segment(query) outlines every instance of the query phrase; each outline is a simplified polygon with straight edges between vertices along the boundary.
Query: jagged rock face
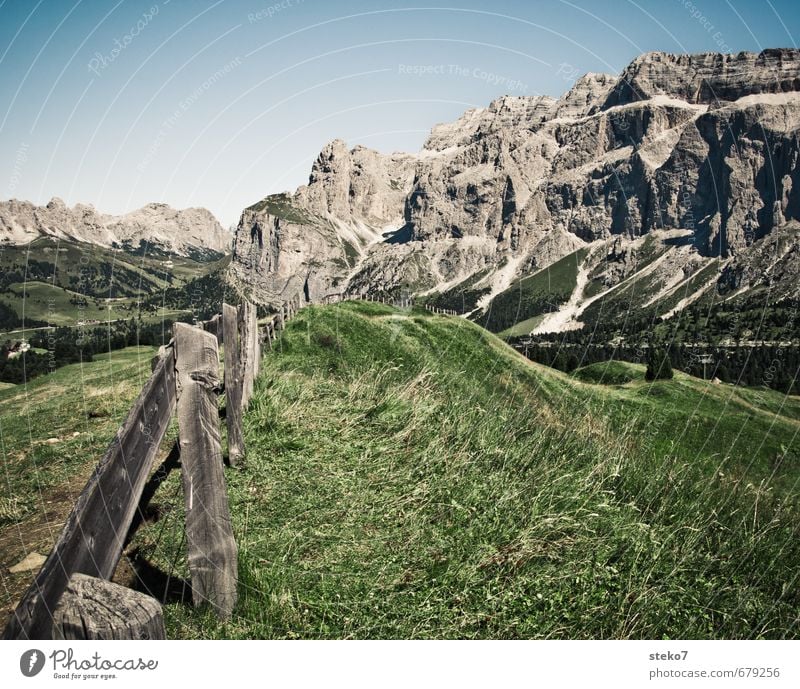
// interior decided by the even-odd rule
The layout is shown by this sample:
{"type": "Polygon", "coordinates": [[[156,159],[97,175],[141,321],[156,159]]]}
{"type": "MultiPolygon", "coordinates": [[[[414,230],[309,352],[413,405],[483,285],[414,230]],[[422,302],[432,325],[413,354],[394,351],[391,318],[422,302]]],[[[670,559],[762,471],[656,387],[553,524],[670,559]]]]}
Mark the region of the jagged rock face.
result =
{"type": "Polygon", "coordinates": [[[506,96],[493,101],[487,108],[467,110],[456,122],[435,125],[422,151],[442,151],[459,146],[464,146],[493,133],[506,131],[520,127],[534,126],[552,117],[557,101],[549,96],[506,96]]]}
{"type": "Polygon", "coordinates": [[[309,300],[317,301],[328,295],[344,292],[348,276],[368,247],[380,241],[383,233],[403,225],[403,204],[413,180],[414,157],[407,154],[384,155],[361,146],[349,151],[342,140],[334,140],[323,149],[313,166],[308,185],[299,188],[294,195],[274,195],[245,210],[236,233],[231,278],[235,285],[254,299],[266,304],[278,304],[300,292],[309,300]]]}
{"type": "Polygon", "coordinates": [[[754,286],[761,286],[768,290],[773,301],[788,297],[796,297],[800,292],[798,277],[800,273],[800,223],[791,221],[754,244],[752,250],[733,259],[724,269],[719,281],[718,289],[721,294],[728,296],[733,293],[754,286]]]}
{"type": "Polygon", "coordinates": [[[757,53],[741,52],[737,54],[706,53],[691,55],[679,55],[653,52],[644,54],[635,60],[624,70],[605,103],[604,108],[653,98],[658,95],[665,95],[695,104],[708,104],[720,101],[732,101],[751,94],[792,92],[800,90],[800,66],[796,49],[770,49],[757,53]]]}
{"type": "Polygon", "coordinates": [[[315,300],[337,291],[337,287],[348,268],[348,256],[343,246],[337,242],[337,234],[326,226],[322,219],[309,213],[298,216],[278,206],[261,207],[257,205],[244,211],[237,229],[234,245],[234,258],[229,271],[230,278],[244,293],[251,295],[261,303],[276,305],[298,293],[303,293],[315,300]]]}
{"type": "Polygon", "coordinates": [[[142,244],[178,255],[211,258],[230,252],[231,236],[208,210],[201,208],[177,210],[163,204],[154,203],[127,214],[119,216],[100,214],[92,206],[79,204],[69,209],[61,199],[53,198],[46,206],[40,207],[24,201],[12,200],[0,203],[0,240],[13,244],[25,244],[43,235],[64,238],[111,247],[138,249],[142,244]]]}
{"type": "MultiPolygon", "coordinates": [[[[718,257],[735,263],[775,229],[800,218],[800,51],[768,50],[761,53],[678,55],[650,53],[635,59],[618,79],[604,74],[586,74],[563,97],[503,97],[482,109],[470,110],[453,123],[436,125],[420,154],[386,156],[361,147],[349,151],[341,140],[327,145],[314,165],[308,185],[286,200],[295,211],[295,222],[246,211],[240,224],[234,265],[240,282],[255,286],[271,299],[295,288],[304,270],[310,300],[333,291],[402,290],[418,292],[444,289],[487,270],[494,273],[482,282],[494,294],[516,279],[586,245],[629,244],[653,233],[676,245],[671,259],[661,261],[658,275],[666,280],[666,269],[690,275],[718,257]],[[271,225],[279,241],[266,244],[273,255],[251,262],[253,227],[271,225]],[[401,228],[389,238],[380,236],[387,226],[401,228]],[[314,218],[304,224],[298,213],[308,213],[314,218]]],[[[603,272],[609,285],[629,274],[624,270],[603,272]]],[[[604,260],[603,251],[591,251],[586,261],[604,260]]],[[[753,276],[741,268],[739,282],[753,276]]],[[[587,265],[587,274],[602,273],[587,265]]]]}
{"type": "Polygon", "coordinates": [[[617,81],[617,77],[609,74],[599,73],[589,73],[578,79],[572,88],[560,100],[555,110],[555,118],[571,118],[593,113],[606,98],[617,81]]]}
{"type": "Polygon", "coordinates": [[[382,155],[376,151],[359,146],[350,151],[342,140],[334,140],[323,149],[313,166],[308,185],[296,191],[296,204],[322,217],[330,216],[344,222],[361,221],[378,226],[400,222],[402,216],[402,204],[412,182],[414,160],[413,156],[406,154],[382,155]]]}

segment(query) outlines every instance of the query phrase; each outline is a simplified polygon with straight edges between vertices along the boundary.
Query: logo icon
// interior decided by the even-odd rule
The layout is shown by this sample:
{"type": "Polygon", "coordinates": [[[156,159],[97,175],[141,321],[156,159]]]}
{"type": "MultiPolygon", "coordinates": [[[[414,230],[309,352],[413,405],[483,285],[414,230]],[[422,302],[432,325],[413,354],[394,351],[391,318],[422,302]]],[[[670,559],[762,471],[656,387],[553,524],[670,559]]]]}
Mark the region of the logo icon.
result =
{"type": "Polygon", "coordinates": [[[31,649],[23,653],[20,659],[20,669],[23,675],[27,677],[31,677],[35,676],[43,669],[45,662],[45,656],[43,652],[37,649],[31,649]]]}

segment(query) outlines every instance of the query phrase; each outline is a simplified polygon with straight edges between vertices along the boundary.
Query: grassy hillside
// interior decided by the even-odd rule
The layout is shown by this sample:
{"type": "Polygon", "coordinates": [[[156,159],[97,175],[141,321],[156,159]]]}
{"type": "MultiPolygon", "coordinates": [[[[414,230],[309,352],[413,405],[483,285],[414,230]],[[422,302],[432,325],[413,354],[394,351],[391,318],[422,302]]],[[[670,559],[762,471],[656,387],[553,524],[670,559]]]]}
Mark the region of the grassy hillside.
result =
{"type": "MultiPolygon", "coordinates": [[[[172,637],[298,637],[705,638],[796,637],[800,602],[797,473],[800,400],[772,392],[711,385],[678,373],[673,381],[646,384],[640,367],[625,367],[628,380],[588,383],[526,361],[498,339],[465,320],[401,311],[366,302],[333,306],[306,308],[291,322],[276,351],[267,353],[246,420],[247,467],[227,472],[233,522],[240,550],[241,600],[231,622],[221,626],[207,614],[173,602],[165,608],[172,637]]],[[[166,521],[139,531],[137,553],[158,570],[180,576],[186,571],[173,555],[182,547],[179,478],[172,474],[159,491],[175,498],[166,521]]]]}
{"type": "Polygon", "coordinates": [[[161,316],[154,311],[166,301],[168,306],[183,294],[185,300],[198,300],[197,293],[205,291],[197,283],[225,268],[230,260],[229,256],[210,261],[170,256],[154,249],[149,253],[131,253],[73,241],[43,237],[23,246],[4,246],[0,254],[0,331],[14,331],[24,325],[75,326],[78,321],[104,321],[137,317],[144,307],[155,305],[143,316],[150,321],[161,316]]]}

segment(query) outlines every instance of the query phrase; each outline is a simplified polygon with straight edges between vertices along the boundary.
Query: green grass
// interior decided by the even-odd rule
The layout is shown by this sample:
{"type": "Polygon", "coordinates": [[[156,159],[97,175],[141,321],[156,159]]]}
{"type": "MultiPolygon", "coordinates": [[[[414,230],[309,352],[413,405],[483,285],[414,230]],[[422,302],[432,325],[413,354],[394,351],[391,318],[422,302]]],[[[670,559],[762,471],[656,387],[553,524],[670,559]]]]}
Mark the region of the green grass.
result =
{"type": "Polygon", "coordinates": [[[576,287],[579,266],[589,252],[586,248],[575,251],[543,269],[518,281],[494,298],[485,316],[481,316],[480,322],[494,332],[504,332],[513,328],[518,324],[557,309],[559,305],[567,301],[576,287]]]}
{"type": "MultiPolygon", "coordinates": [[[[417,309],[404,313],[376,303],[346,303],[331,307],[308,307],[293,318],[275,350],[266,354],[245,424],[247,468],[226,472],[240,564],[240,601],[231,621],[220,625],[209,613],[172,602],[165,607],[170,637],[208,638],[796,638],[799,602],[797,399],[700,381],[676,372],[675,380],[648,384],[630,367],[633,379],[620,386],[590,384],[528,362],[495,337],[463,319],[434,316],[417,309]]],[[[174,521],[159,547],[155,530],[142,533],[142,553],[163,570],[186,572],[173,555],[182,552],[178,477],[163,495],[175,494],[174,521]]]]}
{"type": "Polygon", "coordinates": [[[313,224],[320,221],[303,209],[294,205],[290,196],[284,193],[269,195],[247,209],[256,212],[265,211],[274,217],[298,224],[313,224]]]}
{"type": "Polygon", "coordinates": [[[55,326],[74,326],[80,321],[96,320],[104,322],[109,320],[126,319],[137,313],[136,299],[114,299],[107,305],[103,303],[97,304],[93,298],[86,299],[84,304],[80,294],[46,283],[32,281],[24,284],[18,283],[11,284],[5,293],[0,293],[0,300],[14,309],[21,316],[24,312],[25,318],[49,323],[55,326]]]}
{"type": "Polygon", "coordinates": [[[584,382],[611,385],[623,385],[637,379],[643,379],[645,367],[621,361],[608,361],[588,365],[575,370],[571,375],[584,382]]]}
{"type": "Polygon", "coordinates": [[[41,491],[67,480],[77,471],[96,464],[113,434],[125,416],[131,403],[150,374],[150,361],[156,350],[150,347],[131,347],[106,354],[96,355],[91,363],[64,366],[51,374],[38,377],[27,383],[0,387],[0,431],[2,435],[4,463],[2,493],[6,499],[16,498],[30,501],[31,510],[36,509],[36,498],[41,491]]]}
{"type": "Polygon", "coordinates": [[[505,330],[498,334],[499,337],[504,338],[527,336],[545,317],[544,315],[538,315],[520,322],[505,330]]]}

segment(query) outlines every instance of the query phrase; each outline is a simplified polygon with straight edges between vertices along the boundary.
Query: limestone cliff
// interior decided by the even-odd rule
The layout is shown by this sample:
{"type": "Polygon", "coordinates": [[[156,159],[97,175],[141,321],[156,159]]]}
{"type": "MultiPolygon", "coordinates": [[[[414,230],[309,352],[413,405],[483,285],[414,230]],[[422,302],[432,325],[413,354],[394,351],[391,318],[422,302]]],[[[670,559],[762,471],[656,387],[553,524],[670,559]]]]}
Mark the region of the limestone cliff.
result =
{"type": "MultiPolygon", "coordinates": [[[[350,150],[338,139],[325,147],[313,167],[308,184],[292,195],[269,198],[244,211],[237,233],[232,279],[262,302],[278,300],[301,288],[312,302],[330,293],[370,291],[445,292],[467,285],[473,300],[464,308],[487,312],[494,298],[523,277],[585,248],[572,302],[574,322],[595,295],[581,291],[594,279],[594,289],[610,290],[637,271],[647,269],[654,297],[719,263],[719,281],[755,286],[761,279],[746,260],[749,255],[769,253],[765,247],[775,230],[800,219],[800,51],[778,48],[760,53],[681,55],[649,53],[634,60],[617,79],[606,74],[587,74],[559,99],[547,97],[502,97],[483,109],[470,110],[454,122],[435,126],[420,153],[386,155],[360,147],[350,150]],[[647,236],[648,265],[619,271],[607,260],[613,247],[617,255],[636,254],[647,236]]],[[[776,273],[786,280],[796,262],[790,252],[776,273]]],[[[712,280],[698,280],[704,289],[713,289],[712,280]]]]}

